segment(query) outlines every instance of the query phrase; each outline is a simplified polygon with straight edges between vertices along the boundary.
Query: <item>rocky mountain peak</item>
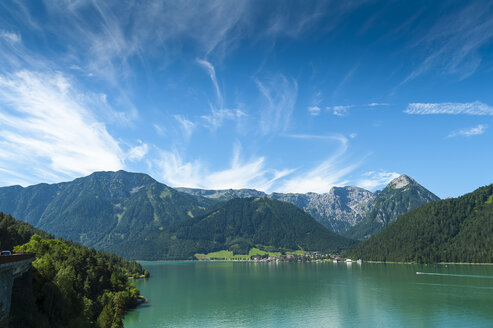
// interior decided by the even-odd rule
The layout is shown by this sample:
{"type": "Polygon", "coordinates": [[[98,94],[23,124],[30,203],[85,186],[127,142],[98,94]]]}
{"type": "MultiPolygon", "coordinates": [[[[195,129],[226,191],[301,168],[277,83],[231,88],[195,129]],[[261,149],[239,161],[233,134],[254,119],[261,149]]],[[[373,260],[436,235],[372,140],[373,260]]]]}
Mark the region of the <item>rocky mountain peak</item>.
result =
{"type": "Polygon", "coordinates": [[[410,184],[414,184],[417,182],[405,174],[403,174],[398,177],[392,180],[388,185],[388,186],[393,188],[396,189],[400,189],[410,184]]]}

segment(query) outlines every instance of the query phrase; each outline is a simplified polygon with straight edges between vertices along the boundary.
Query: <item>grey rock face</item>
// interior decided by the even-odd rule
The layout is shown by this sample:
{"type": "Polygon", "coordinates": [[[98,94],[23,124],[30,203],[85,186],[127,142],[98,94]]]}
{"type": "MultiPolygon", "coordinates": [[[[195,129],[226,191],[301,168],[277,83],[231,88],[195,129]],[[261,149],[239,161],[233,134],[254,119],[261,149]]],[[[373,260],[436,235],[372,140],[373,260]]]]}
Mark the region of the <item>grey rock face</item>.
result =
{"type": "Polygon", "coordinates": [[[360,187],[346,186],[348,187],[333,187],[328,193],[320,194],[315,193],[297,194],[290,194],[272,193],[269,197],[294,204],[313,216],[316,220],[335,232],[341,233],[360,222],[364,216],[367,203],[375,197],[373,193],[360,187]]]}

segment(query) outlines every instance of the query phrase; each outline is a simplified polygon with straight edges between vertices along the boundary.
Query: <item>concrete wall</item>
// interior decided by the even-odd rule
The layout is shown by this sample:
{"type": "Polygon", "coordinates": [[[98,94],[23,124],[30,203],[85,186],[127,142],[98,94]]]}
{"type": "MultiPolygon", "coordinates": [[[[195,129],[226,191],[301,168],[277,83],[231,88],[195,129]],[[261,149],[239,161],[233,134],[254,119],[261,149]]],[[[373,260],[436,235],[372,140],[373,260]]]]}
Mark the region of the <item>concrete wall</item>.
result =
{"type": "Polygon", "coordinates": [[[14,278],[12,272],[9,270],[0,270],[0,327],[2,326],[2,322],[5,322],[10,312],[11,298],[12,289],[13,283],[14,278]]]}
{"type": "Polygon", "coordinates": [[[0,327],[4,326],[8,318],[10,312],[12,291],[14,280],[15,279],[22,276],[25,273],[30,270],[32,261],[35,259],[28,259],[20,261],[0,264],[0,327]]]}

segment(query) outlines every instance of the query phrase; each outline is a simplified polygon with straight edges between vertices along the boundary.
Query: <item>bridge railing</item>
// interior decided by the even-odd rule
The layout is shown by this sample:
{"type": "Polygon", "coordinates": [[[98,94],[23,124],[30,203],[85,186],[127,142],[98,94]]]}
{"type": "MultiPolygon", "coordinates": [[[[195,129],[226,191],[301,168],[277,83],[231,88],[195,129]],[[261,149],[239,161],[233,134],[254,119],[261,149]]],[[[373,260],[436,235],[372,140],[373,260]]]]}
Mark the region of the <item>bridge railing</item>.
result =
{"type": "Polygon", "coordinates": [[[0,265],[3,264],[26,260],[35,258],[36,253],[26,252],[22,253],[14,253],[10,255],[2,256],[0,256],[0,265]]]}

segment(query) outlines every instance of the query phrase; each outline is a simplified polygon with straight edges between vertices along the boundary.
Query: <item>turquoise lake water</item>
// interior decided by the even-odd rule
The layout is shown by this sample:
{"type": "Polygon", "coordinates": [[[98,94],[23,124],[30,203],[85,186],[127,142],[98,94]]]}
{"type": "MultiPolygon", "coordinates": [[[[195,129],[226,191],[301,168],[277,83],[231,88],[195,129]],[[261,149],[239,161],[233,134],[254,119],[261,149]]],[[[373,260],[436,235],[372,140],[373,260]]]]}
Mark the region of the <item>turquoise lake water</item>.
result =
{"type": "Polygon", "coordinates": [[[402,264],[288,263],[203,262],[141,262],[151,272],[151,278],[136,281],[137,286],[149,302],[128,313],[124,322],[126,328],[195,327],[425,327],[493,327],[493,266],[481,265],[414,265],[402,264]]]}

